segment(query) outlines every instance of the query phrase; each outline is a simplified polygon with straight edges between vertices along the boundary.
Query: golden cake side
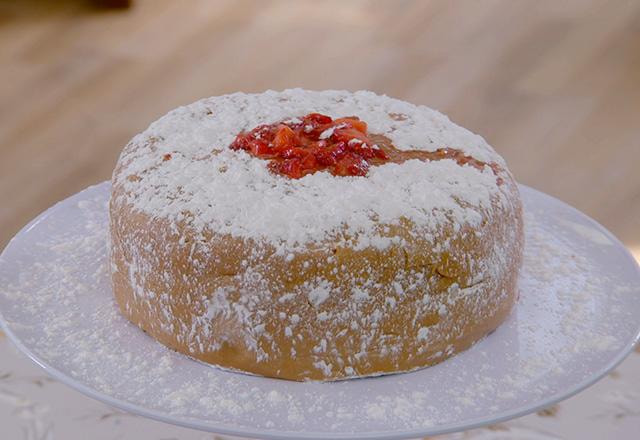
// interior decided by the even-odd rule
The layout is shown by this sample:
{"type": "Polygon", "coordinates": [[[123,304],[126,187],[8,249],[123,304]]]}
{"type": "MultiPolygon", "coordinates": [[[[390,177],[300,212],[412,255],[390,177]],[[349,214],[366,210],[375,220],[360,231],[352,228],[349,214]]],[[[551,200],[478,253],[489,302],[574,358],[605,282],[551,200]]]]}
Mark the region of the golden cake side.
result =
{"type": "Polygon", "coordinates": [[[273,377],[297,380],[329,380],[407,371],[437,363],[465,349],[493,330],[505,319],[517,297],[517,275],[523,247],[521,208],[515,183],[510,180],[505,183],[509,189],[512,206],[485,215],[481,229],[462,226],[456,233],[451,226],[423,240],[419,231],[406,222],[402,226],[388,225],[388,236],[402,238],[403,246],[391,245],[382,250],[371,247],[360,249],[328,242],[318,243],[301,253],[279,255],[268,245],[207,231],[203,236],[183,224],[177,226],[137,211],[131,205],[116,202],[118,193],[125,190],[116,184],[110,207],[114,295],[124,315],[160,342],[184,354],[222,367],[273,377]],[[481,264],[495,265],[499,270],[492,279],[474,279],[481,264]],[[324,283],[333,285],[327,298],[310,293],[324,283]],[[449,241],[448,252],[433,252],[437,244],[449,241]]]}

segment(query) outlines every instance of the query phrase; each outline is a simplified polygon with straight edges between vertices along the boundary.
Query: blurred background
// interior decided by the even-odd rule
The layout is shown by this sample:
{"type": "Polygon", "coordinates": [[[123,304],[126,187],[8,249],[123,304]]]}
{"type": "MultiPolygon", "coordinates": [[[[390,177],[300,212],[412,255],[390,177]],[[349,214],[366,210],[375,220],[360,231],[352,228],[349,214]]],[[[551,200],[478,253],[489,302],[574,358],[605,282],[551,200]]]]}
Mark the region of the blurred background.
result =
{"type": "Polygon", "coordinates": [[[4,245],[26,222],[53,203],[109,176],[121,149],[130,138],[172,108],[203,97],[238,91],[250,92],[297,87],[316,89],[368,89],[444,111],[456,122],[480,134],[505,157],[518,180],[562,199],[603,223],[638,254],[640,246],[640,2],[587,0],[554,2],[518,1],[286,1],[56,0],[0,0],[0,245],[4,245]]]}
{"type": "Polygon", "coordinates": [[[484,136],[506,159],[518,181],[558,197],[591,216],[615,233],[640,259],[640,1],[557,1],[392,1],[106,0],[0,0],[0,249],[29,220],[55,202],[97,182],[109,179],[120,150],[130,138],[168,110],[203,97],[238,91],[252,92],[293,87],[316,89],[367,89],[435,108],[449,115],[454,121],[484,136]]]}

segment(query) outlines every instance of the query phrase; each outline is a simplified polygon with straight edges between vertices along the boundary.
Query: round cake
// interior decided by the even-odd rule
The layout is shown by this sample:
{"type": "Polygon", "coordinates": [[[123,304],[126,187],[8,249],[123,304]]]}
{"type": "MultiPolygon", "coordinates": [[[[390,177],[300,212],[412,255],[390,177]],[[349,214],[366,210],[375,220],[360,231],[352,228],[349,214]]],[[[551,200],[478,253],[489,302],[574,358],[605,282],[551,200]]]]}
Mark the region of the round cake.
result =
{"type": "Polygon", "coordinates": [[[123,315],[162,344],[191,357],[227,369],[291,380],[331,380],[404,372],[435,364],[471,346],[504,322],[517,298],[517,280],[522,258],[523,240],[522,208],[517,185],[503,160],[482,138],[457,125],[433,109],[366,92],[292,90],[211,97],[171,111],[126,145],[113,174],[110,207],[110,234],[113,292],[123,315]]]}

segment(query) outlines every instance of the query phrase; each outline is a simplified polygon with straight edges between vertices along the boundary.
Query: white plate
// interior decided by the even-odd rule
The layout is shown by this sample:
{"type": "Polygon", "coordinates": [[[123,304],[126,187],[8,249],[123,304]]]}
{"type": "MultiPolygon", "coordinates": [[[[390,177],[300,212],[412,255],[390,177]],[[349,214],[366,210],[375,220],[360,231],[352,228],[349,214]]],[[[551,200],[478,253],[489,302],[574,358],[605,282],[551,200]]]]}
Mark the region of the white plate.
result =
{"type": "Polygon", "coordinates": [[[523,415],[570,396],[599,380],[630,352],[640,333],[640,270],[631,255],[609,232],[581,213],[559,201],[527,187],[521,187],[526,209],[526,249],[519,304],[505,324],[472,348],[436,366],[411,373],[333,383],[296,383],[223,371],[186,358],[157,343],[118,314],[111,294],[106,248],[108,182],[87,189],[55,205],[26,226],[9,244],[0,258],[0,324],[15,344],[52,376],[83,393],[111,405],[158,420],[207,431],[264,438],[331,439],[378,439],[409,438],[467,429],[523,415]]]}

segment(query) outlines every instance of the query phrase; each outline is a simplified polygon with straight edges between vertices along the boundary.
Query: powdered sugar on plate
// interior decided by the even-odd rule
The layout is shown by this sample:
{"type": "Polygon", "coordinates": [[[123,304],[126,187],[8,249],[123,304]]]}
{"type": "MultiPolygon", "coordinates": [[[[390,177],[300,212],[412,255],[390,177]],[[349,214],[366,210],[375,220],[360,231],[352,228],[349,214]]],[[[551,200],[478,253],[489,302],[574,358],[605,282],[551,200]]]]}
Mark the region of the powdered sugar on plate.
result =
{"type": "MultiPolygon", "coordinates": [[[[608,233],[575,210],[530,189],[522,188],[526,217],[526,245],[519,303],[507,322],[474,347],[438,365],[412,373],[332,383],[295,383],[224,371],[190,360],[153,341],[119,314],[111,295],[106,247],[108,183],[88,189],[59,204],[33,222],[12,241],[0,258],[0,309],[6,331],[25,350],[65,382],[110,403],[170,422],[208,430],[272,438],[377,438],[428,435],[451,429],[460,429],[527,412],[577,390],[607,371],[627,353],[638,332],[640,309],[640,277],[636,264],[608,233]]],[[[310,292],[313,301],[323,301],[324,292],[310,292]]]]}

